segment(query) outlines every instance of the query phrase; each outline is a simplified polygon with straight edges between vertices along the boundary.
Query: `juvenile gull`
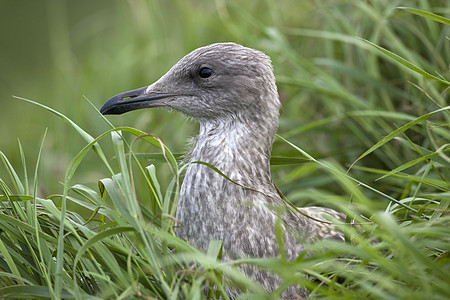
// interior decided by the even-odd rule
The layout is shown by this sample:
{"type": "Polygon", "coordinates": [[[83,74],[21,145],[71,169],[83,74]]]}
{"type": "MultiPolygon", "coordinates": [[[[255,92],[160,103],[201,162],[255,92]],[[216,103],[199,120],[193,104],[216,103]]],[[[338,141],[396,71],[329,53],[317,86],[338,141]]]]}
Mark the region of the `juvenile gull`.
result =
{"type": "MultiPolygon", "coordinates": [[[[198,248],[206,250],[212,238],[223,242],[224,260],[242,257],[279,257],[278,246],[274,231],[275,221],[280,215],[285,230],[284,239],[287,259],[295,259],[304,249],[301,243],[319,238],[343,239],[342,235],[326,224],[319,222],[293,211],[280,197],[272,181],[270,170],[270,157],[272,145],[278,122],[280,103],[270,58],[261,52],[233,43],[217,43],[197,49],[185,56],[157,81],[149,86],[116,95],[107,101],[101,109],[101,114],[120,114],[141,108],[160,107],[176,110],[199,121],[200,130],[186,162],[205,162],[215,167],[233,181],[227,180],[207,165],[192,163],[188,166],[181,189],[176,217],[182,225],[176,229],[176,234],[198,248]]],[[[260,282],[271,293],[282,283],[275,276],[249,268],[242,268],[243,272],[260,282]]],[[[330,214],[339,217],[337,212],[327,208],[310,207],[301,209],[305,214],[323,220],[323,214],[330,214]]],[[[308,295],[307,290],[291,285],[282,296],[289,299],[293,295],[304,297],[308,295]]],[[[237,292],[230,291],[230,296],[235,297],[237,292]]]]}

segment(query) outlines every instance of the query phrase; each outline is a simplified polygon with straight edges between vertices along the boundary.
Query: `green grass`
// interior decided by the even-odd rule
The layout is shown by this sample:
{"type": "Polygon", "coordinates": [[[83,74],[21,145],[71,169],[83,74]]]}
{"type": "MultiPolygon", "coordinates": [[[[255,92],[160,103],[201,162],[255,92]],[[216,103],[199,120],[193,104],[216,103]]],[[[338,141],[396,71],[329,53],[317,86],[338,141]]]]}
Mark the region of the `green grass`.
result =
{"type": "Polygon", "coordinates": [[[378,299],[447,299],[450,295],[448,284],[450,232],[448,208],[450,199],[449,112],[448,102],[450,47],[449,8],[445,1],[411,1],[406,8],[396,1],[268,1],[255,4],[230,1],[116,2],[112,5],[93,9],[96,13],[76,21],[66,14],[74,5],[64,1],[48,5],[53,65],[60,65],[50,76],[51,89],[32,98],[18,93],[14,103],[24,108],[14,128],[20,138],[19,149],[2,145],[0,179],[0,298],[155,299],[202,299],[204,287],[211,286],[209,298],[226,297],[223,278],[264,299],[276,299],[284,287],[269,296],[255,283],[241,275],[234,266],[249,263],[278,274],[287,284],[296,283],[311,289],[311,298],[378,299]],[[272,163],[273,178],[281,190],[296,206],[317,205],[332,207],[344,212],[359,226],[339,225],[346,235],[346,242],[320,241],[305,247],[310,254],[289,262],[282,258],[264,259],[244,259],[221,263],[221,243],[213,240],[206,255],[173,235],[174,217],[183,168],[177,160],[187,137],[195,133],[195,127],[185,126],[186,120],[177,115],[157,110],[109,118],[117,127],[102,118],[96,109],[112,94],[152,83],[186,52],[207,43],[229,40],[263,50],[272,57],[283,106],[278,137],[274,145],[272,163]],[[48,128],[39,132],[27,125],[30,119],[42,121],[48,128]],[[33,133],[34,143],[25,132],[33,133]]]}

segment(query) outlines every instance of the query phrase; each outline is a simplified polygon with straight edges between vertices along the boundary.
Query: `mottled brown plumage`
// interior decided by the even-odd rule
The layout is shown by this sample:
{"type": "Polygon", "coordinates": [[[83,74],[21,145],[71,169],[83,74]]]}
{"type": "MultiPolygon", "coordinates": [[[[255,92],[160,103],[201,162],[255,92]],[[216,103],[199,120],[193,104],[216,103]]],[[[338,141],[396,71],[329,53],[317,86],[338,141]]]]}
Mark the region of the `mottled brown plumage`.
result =
{"type": "MultiPolygon", "coordinates": [[[[118,114],[143,107],[163,107],[179,111],[199,121],[200,131],[188,156],[187,163],[199,161],[205,162],[217,168],[235,183],[228,180],[206,165],[195,163],[189,164],[181,189],[176,217],[182,226],[176,231],[177,235],[202,250],[206,250],[211,239],[222,240],[225,260],[241,257],[276,257],[280,255],[274,232],[275,219],[280,215],[285,229],[284,240],[287,258],[294,259],[304,250],[303,243],[319,238],[343,239],[342,235],[326,224],[314,220],[296,212],[281,199],[273,184],[270,171],[270,153],[278,122],[280,103],[270,58],[259,51],[231,43],[219,43],[197,49],[185,56],[158,81],[147,87],[120,94],[107,101],[101,109],[102,114],[118,114]]],[[[245,273],[258,281],[270,292],[280,286],[280,280],[275,276],[249,268],[241,268],[245,273]]],[[[330,214],[339,218],[340,214],[330,209],[315,207],[301,208],[305,214],[324,220],[323,215],[330,214]]],[[[294,295],[307,296],[308,292],[300,287],[290,286],[283,295],[286,299],[294,295]]],[[[230,296],[235,297],[239,292],[229,289],[230,296]]]]}

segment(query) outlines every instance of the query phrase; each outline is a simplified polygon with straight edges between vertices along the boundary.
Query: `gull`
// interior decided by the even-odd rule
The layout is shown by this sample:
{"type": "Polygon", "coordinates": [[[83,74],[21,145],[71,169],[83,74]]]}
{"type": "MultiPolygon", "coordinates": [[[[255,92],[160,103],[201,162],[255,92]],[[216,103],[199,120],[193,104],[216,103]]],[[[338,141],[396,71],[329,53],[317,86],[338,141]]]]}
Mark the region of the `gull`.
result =
{"type": "MultiPolygon", "coordinates": [[[[233,43],[217,43],[196,49],[184,57],[156,82],[148,86],[119,94],[108,100],[100,110],[102,114],[120,114],[138,109],[159,107],[177,111],[200,122],[200,129],[186,160],[187,168],[180,192],[176,216],[181,225],[175,231],[177,235],[199,249],[206,251],[211,240],[222,240],[224,261],[240,258],[253,257],[280,257],[275,230],[275,222],[280,219],[284,230],[283,237],[285,256],[292,260],[302,253],[306,242],[321,239],[343,240],[343,235],[327,222],[327,215],[342,220],[342,215],[332,209],[317,207],[304,207],[301,214],[282,199],[273,183],[270,170],[270,161],[272,145],[277,128],[281,104],[279,100],[276,83],[270,58],[262,52],[233,43]]],[[[273,292],[282,283],[277,276],[251,267],[241,267],[241,271],[258,282],[269,292],[273,292]]],[[[282,294],[282,298],[291,299],[294,295],[305,298],[309,293],[306,289],[292,285],[282,294]]],[[[243,291],[228,290],[229,296],[233,298],[243,291]]]]}

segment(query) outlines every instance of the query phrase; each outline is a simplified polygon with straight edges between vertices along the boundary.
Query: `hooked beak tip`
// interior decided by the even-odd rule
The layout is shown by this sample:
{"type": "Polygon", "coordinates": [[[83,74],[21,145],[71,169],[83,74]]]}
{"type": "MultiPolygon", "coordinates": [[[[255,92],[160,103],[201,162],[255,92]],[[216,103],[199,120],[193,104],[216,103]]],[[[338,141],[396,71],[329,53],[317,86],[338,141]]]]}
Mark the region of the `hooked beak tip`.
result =
{"type": "Polygon", "coordinates": [[[172,94],[159,93],[151,94],[153,93],[147,94],[147,87],[137,89],[118,94],[114,96],[104,103],[99,112],[104,115],[119,114],[138,109],[151,107],[164,106],[162,99],[175,96],[177,95],[172,94]]]}

